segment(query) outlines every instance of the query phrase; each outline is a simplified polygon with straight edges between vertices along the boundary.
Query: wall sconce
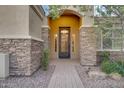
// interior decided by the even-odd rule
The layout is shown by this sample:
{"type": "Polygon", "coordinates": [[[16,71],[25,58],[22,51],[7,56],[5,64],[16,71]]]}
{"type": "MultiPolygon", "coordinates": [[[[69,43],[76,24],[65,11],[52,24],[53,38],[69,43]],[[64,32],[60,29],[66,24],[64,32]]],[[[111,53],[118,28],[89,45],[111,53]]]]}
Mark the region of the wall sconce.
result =
{"type": "Polygon", "coordinates": [[[55,34],[55,37],[57,37],[57,34],[55,34]]]}

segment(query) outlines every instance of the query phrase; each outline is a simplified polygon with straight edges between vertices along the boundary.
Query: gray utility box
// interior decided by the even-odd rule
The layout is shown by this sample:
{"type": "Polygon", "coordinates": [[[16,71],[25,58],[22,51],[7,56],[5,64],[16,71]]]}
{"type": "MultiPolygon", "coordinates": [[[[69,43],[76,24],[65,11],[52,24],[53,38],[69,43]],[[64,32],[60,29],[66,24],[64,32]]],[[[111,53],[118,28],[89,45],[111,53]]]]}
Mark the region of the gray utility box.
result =
{"type": "Polygon", "coordinates": [[[1,53],[0,54],[0,79],[4,79],[9,76],[9,54],[1,53]]]}

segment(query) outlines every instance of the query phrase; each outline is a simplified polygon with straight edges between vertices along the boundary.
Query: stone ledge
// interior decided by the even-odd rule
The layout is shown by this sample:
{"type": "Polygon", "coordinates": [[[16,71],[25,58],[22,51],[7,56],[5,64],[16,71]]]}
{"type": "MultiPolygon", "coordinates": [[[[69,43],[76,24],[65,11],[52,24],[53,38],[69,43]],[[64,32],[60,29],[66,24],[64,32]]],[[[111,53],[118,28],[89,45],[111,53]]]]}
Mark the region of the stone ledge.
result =
{"type": "Polygon", "coordinates": [[[44,25],[40,27],[43,29],[47,29],[50,30],[50,27],[48,25],[44,25]]]}
{"type": "Polygon", "coordinates": [[[99,26],[95,25],[83,25],[82,27],[81,25],[79,29],[86,28],[97,28],[99,26]]]}
{"type": "Polygon", "coordinates": [[[108,76],[106,74],[100,71],[89,71],[88,75],[89,75],[90,78],[99,79],[104,79],[108,76]]]}
{"type": "Polygon", "coordinates": [[[43,42],[45,41],[39,38],[30,36],[18,35],[0,35],[0,39],[32,39],[43,42]]]}

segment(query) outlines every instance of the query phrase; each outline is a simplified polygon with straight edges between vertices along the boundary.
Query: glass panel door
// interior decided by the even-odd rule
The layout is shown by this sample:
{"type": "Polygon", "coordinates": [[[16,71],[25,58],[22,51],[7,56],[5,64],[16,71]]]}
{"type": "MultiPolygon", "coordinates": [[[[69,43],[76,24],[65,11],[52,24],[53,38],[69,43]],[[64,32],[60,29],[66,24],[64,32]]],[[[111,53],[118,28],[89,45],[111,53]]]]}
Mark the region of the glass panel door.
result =
{"type": "Polygon", "coordinates": [[[70,58],[70,28],[68,27],[60,27],[59,34],[59,58],[70,58]]]}

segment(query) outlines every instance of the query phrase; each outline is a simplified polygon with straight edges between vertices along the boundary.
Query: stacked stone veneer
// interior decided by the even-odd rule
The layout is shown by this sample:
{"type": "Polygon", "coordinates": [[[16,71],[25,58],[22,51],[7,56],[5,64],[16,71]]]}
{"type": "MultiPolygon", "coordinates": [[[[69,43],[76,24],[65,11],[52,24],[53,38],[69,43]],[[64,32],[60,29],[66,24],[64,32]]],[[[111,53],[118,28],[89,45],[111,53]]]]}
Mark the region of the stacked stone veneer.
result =
{"type": "Polygon", "coordinates": [[[93,32],[93,27],[82,27],[80,31],[80,42],[79,40],[80,44],[80,59],[81,65],[96,65],[96,35],[94,30],[93,32]]]}
{"type": "Polygon", "coordinates": [[[41,60],[43,47],[43,42],[34,40],[32,39],[0,39],[0,52],[5,53],[9,53],[10,55],[10,75],[30,75],[39,68],[41,64],[41,60]]]}
{"type": "Polygon", "coordinates": [[[43,50],[44,46],[43,47],[43,42],[34,40],[31,40],[31,69],[30,67],[31,73],[32,73],[38,69],[41,65],[41,62],[43,50]]]}
{"type": "MultiPolygon", "coordinates": [[[[108,51],[110,54],[110,58],[115,61],[117,61],[123,59],[124,61],[124,52],[118,51],[108,51]]],[[[102,62],[102,59],[100,55],[102,52],[105,52],[103,51],[97,51],[97,62],[98,64],[102,62]]]]}

